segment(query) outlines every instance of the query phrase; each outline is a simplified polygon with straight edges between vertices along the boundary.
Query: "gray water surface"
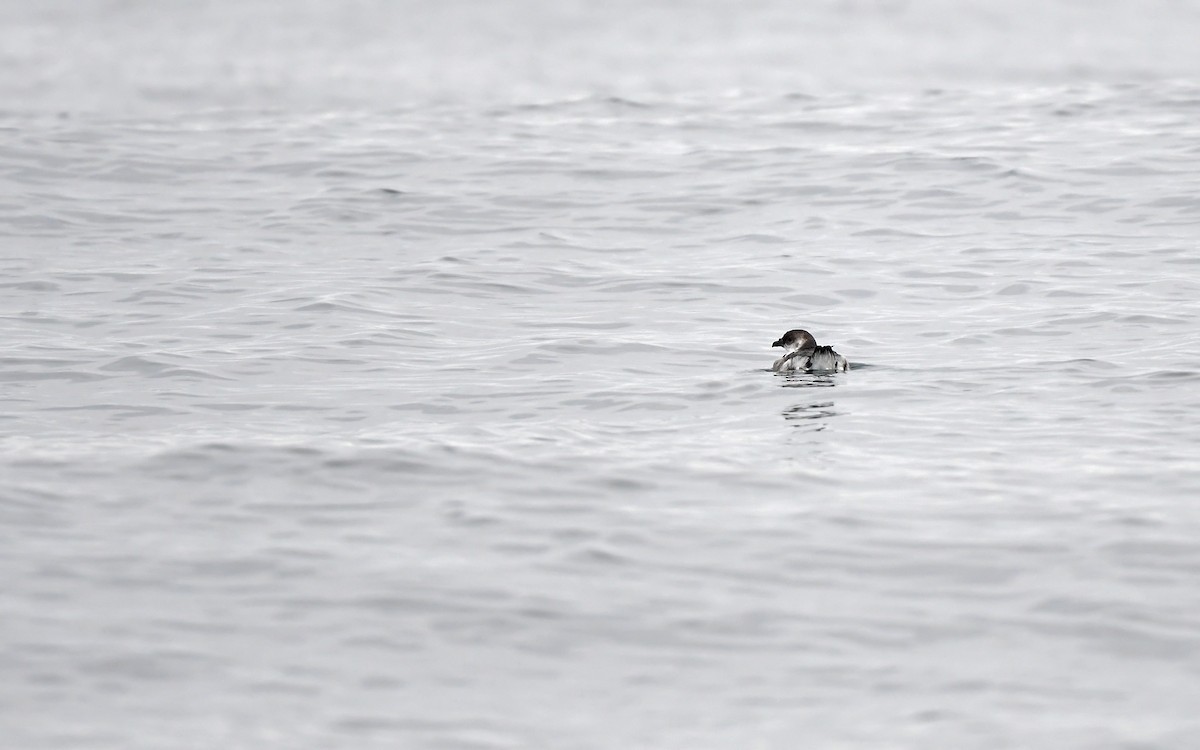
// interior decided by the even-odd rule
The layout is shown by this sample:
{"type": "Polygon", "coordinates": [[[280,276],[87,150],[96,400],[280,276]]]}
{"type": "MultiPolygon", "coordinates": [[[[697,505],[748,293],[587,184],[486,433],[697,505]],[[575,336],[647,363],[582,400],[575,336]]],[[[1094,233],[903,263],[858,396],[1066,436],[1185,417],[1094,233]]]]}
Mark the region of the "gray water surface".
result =
{"type": "Polygon", "coordinates": [[[1200,739],[1200,81],[1192,76],[1200,14],[1180,4],[1109,5],[1100,17],[1065,3],[1043,6],[922,3],[619,5],[304,3],[7,5],[1,34],[10,63],[0,80],[0,630],[0,745],[15,748],[1195,748],[1200,739]],[[851,359],[846,374],[772,374],[770,341],[801,326],[851,359]]]}

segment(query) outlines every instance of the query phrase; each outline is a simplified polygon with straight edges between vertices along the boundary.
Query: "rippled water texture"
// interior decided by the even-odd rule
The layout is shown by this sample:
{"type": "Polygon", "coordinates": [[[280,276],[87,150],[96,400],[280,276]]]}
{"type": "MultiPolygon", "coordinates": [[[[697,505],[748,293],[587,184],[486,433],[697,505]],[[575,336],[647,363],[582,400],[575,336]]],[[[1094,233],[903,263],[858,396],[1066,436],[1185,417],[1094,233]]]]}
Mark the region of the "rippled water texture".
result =
{"type": "Polygon", "coordinates": [[[0,481],[0,745],[16,748],[1183,748],[1200,746],[1200,206],[1200,87],[1186,77],[1200,18],[1180,8],[1083,24],[1070,5],[1053,6],[1031,36],[1012,34],[1018,10],[909,5],[755,5],[734,15],[719,6],[541,7],[485,7],[299,3],[285,21],[263,3],[3,10],[10,69],[0,80],[0,481]],[[771,341],[800,326],[851,359],[846,374],[773,374],[771,341]],[[838,43],[850,43],[845,66],[820,74],[838,43]],[[423,41],[389,56],[388,36],[423,41]]]}

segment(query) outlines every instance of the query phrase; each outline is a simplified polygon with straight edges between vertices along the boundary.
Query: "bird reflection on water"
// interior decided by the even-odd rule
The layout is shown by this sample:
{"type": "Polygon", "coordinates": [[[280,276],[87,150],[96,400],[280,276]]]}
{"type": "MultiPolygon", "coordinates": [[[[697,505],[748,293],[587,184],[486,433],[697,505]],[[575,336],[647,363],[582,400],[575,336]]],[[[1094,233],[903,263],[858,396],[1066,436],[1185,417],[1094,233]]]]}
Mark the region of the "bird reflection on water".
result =
{"type": "MultiPolygon", "coordinates": [[[[783,418],[797,428],[813,431],[821,431],[826,429],[828,420],[838,414],[833,400],[823,400],[800,403],[787,408],[782,413],[783,418]]],[[[831,388],[837,385],[837,376],[832,374],[821,374],[792,371],[778,374],[783,388],[831,388]]]]}

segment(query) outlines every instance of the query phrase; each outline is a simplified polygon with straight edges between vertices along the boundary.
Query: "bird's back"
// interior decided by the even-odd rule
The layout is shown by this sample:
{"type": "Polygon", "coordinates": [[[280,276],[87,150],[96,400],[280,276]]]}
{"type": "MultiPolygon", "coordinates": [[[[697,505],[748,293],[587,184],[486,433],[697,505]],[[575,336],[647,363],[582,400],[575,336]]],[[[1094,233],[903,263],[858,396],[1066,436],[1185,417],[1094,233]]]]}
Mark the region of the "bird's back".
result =
{"type": "Polygon", "coordinates": [[[808,358],[806,369],[833,371],[848,371],[848,362],[845,357],[839,354],[830,346],[817,346],[808,358]]]}

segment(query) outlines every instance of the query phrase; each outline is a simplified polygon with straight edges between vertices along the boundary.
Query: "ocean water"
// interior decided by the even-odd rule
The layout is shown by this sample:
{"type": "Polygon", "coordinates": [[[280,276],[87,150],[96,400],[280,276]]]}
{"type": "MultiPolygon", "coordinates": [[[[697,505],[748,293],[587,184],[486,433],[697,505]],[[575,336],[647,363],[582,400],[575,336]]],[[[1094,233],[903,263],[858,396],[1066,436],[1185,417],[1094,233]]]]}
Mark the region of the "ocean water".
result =
{"type": "Polygon", "coordinates": [[[0,746],[46,748],[579,748],[1188,748],[1200,746],[1200,58],[1200,13],[1191,4],[862,2],[790,3],[250,3],[5,3],[0,18],[0,746]],[[801,326],[852,361],[844,374],[773,374],[771,341],[801,326]]]}

